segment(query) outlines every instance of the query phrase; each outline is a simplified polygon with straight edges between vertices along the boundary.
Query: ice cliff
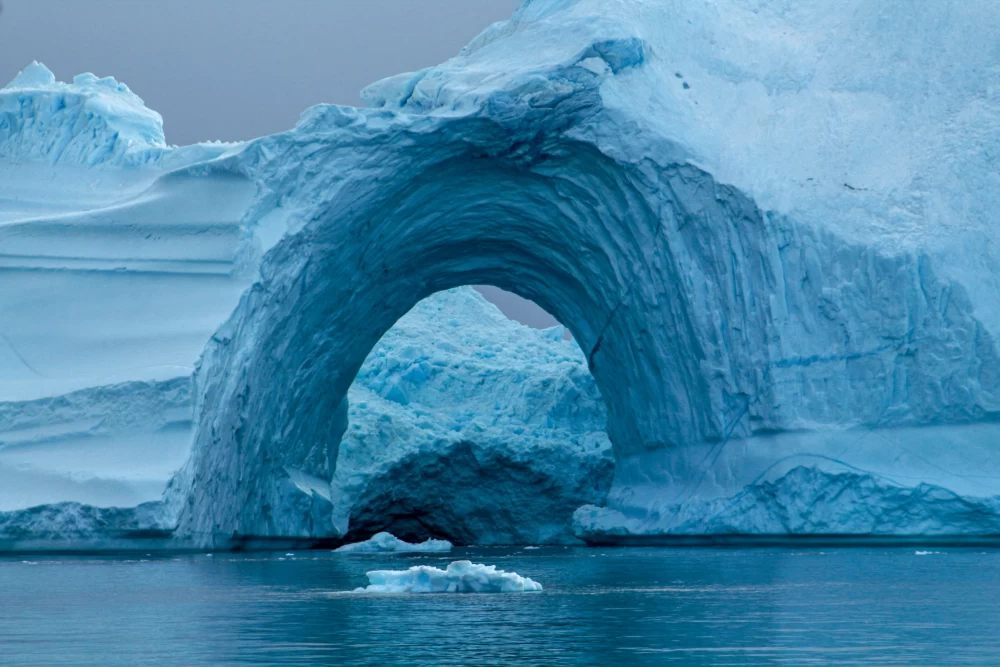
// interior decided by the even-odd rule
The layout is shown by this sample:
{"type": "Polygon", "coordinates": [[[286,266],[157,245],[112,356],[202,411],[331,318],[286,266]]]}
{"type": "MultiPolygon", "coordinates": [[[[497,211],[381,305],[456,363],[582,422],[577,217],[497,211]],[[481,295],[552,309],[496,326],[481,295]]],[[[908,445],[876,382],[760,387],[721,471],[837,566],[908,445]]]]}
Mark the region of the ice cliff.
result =
{"type": "MultiPolygon", "coordinates": [[[[610,494],[575,512],[575,534],[594,541],[682,533],[995,534],[1000,486],[1000,229],[995,219],[1000,201],[1000,7],[985,0],[964,3],[690,2],[623,0],[531,0],[443,65],[377,82],[364,92],[367,108],[320,106],[307,110],[294,130],[234,146],[164,147],[158,121],[117,81],[87,77],[62,85],[36,65],[0,94],[1,259],[4,274],[0,391],[10,400],[29,400],[123,382],[161,383],[195,368],[193,450],[167,494],[178,541],[211,547],[246,539],[307,538],[389,529],[411,537],[459,519],[478,536],[501,530],[486,508],[531,503],[563,513],[568,490],[603,493],[573,462],[600,468],[591,407],[575,413],[556,403],[504,423],[512,405],[486,399],[504,363],[442,369],[394,344],[385,360],[364,361],[383,335],[422,298],[459,285],[489,283],[533,299],[566,325],[583,351],[574,369],[550,375],[547,354],[525,348],[521,368],[544,370],[519,405],[551,402],[540,376],[594,400],[581,368],[585,363],[604,401],[616,468],[610,494]],[[492,499],[521,483],[516,501],[475,503],[482,464],[493,472],[531,465],[533,472],[488,480],[492,499]],[[395,426],[359,417],[372,405],[395,426]],[[109,294],[75,311],[87,294],[109,294]],[[451,425],[440,406],[458,407],[451,425]],[[466,401],[481,379],[484,394],[466,401]],[[433,521],[420,514],[436,501],[433,521]]],[[[565,535],[555,521],[521,534],[565,535]]],[[[537,511],[527,504],[502,522],[515,524],[537,511]]]]}

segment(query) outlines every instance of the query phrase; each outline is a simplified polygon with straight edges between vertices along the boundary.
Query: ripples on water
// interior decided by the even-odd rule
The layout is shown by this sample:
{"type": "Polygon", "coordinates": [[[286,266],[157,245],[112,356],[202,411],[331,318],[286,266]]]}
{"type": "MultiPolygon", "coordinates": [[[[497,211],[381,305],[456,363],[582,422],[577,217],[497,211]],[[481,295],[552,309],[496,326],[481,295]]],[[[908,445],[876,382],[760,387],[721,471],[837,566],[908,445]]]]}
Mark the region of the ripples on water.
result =
{"type": "Polygon", "coordinates": [[[348,556],[306,551],[284,554],[152,556],[142,558],[42,557],[0,559],[0,664],[91,665],[221,665],[225,664],[452,665],[1000,665],[1000,551],[962,550],[922,553],[912,550],[778,550],[498,548],[461,550],[442,556],[348,556]],[[541,582],[546,591],[532,594],[367,596],[339,594],[367,583],[365,571],[428,564],[440,566],[463,557],[512,570],[541,582]]]}

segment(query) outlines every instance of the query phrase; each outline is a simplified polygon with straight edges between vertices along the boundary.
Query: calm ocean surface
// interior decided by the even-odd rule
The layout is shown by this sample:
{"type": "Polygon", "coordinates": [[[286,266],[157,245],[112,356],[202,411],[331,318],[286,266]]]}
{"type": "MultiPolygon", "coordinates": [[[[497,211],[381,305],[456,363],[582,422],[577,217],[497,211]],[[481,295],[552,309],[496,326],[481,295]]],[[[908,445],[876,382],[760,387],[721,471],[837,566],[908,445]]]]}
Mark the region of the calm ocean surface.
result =
{"type": "Polygon", "coordinates": [[[515,665],[1000,665],[1000,551],[888,549],[742,550],[625,548],[470,548],[439,556],[344,556],[323,552],[193,555],[134,558],[25,556],[0,558],[0,664],[7,665],[515,665]],[[441,567],[458,558],[496,565],[542,582],[545,592],[532,594],[367,596],[342,593],[367,584],[365,571],[429,564],[441,567]]]}

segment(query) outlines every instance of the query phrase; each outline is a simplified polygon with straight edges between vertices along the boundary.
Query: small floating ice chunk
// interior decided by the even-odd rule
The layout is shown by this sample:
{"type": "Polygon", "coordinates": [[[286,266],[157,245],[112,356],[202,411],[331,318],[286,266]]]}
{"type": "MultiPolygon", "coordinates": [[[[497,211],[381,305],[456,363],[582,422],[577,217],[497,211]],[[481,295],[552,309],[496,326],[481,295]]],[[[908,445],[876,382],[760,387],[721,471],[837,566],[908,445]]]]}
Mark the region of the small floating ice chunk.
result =
{"type": "Polygon", "coordinates": [[[409,543],[401,540],[387,532],[381,532],[366,541],[344,545],[334,551],[341,553],[384,553],[388,552],[403,553],[443,553],[450,552],[453,546],[449,541],[443,540],[429,539],[421,543],[409,543]]]}
{"type": "Polygon", "coordinates": [[[355,593],[490,593],[531,592],[542,591],[542,586],[529,578],[522,577],[516,573],[499,570],[493,565],[473,564],[469,560],[451,562],[445,570],[429,566],[415,566],[405,570],[375,570],[367,573],[370,583],[368,587],[355,589],[355,593]]]}

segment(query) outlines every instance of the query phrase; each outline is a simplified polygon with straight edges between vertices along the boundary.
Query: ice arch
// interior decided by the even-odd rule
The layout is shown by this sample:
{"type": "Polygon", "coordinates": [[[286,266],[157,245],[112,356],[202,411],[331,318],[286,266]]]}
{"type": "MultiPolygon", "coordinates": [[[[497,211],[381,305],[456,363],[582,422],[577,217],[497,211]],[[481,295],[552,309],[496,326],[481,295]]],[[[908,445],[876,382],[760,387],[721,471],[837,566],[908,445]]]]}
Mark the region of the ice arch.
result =
{"type": "MultiPolygon", "coordinates": [[[[487,282],[535,301],[569,327],[584,352],[608,408],[608,430],[617,463],[609,510],[586,511],[580,518],[582,532],[656,535],[666,532],[786,532],[781,522],[798,497],[797,467],[820,471],[805,484],[819,497],[879,481],[892,489],[915,477],[948,483],[969,493],[991,482],[927,457],[948,441],[970,461],[990,461],[991,426],[976,424],[992,411],[998,361],[990,336],[973,317],[962,291],[937,279],[928,258],[910,254],[889,255],[762,213],[749,198],[691,165],[622,164],[586,143],[543,133],[528,145],[501,126],[472,123],[476,144],[439,133],[445,147],[374,146],[372,161],[390,165],[382,179],[321,169],[345,148],[339,143],[305,159],[286,189],[330,187],[336,195],[310,204],[307,222],[273,249],[262,266],[262,276],[206,350],[199,379],[200,425],[192,458],[176,488],[190,488],[178,535],[216,544],[228,538],[319,537],[334,535],[327,492],[346,418],[343,397],[369,350],[393,323],[423,297],[451,286],[487,282]],[[759,505],[742,499],[789,494],[759,517],[759,505]],[[981,342],[972,349],[960,343],[971,336],[981,342]],[[761,486],[782,479],[788,488],[761,486]]],[[[866,514],[831,506],[834,516],[799,528],[803,532],[872,530],[852,523],[866,514]]],[[[918,502],[927,515],[884,530],[916,532],[966,521],[935,516],[939,504],[918,502]]],[[[890,515],[915,501],[880,488],[862,505],[890,515]]],[[[299,145],[284,161],[302,160],[299,145]]]]}
{"type": "Polygon", "coordinates": [[[289,502],[281,493],[297,494],[312,481],[317,492],[330,474],[345,421],[342,399],[370,349],[397,319],[428,294],[464,284],[489,283],[533,300],[566,325],[587,355],[590,367],[608,406],[609,434],[618,457],[720,434],[724,425],[701,407],[713,403],[708,384],[696,381],[702,352],[676,285],[683,283],[666,250],[662,213],[652,210],[636,179],[642,179],[587,145],[562,140],[534,147],[531,155],[464,155],[442,160],[383,190],[345,215],[339,205],[324,213],[329,218],[275,248],[270,265],[295,268],[294,273],[269,276],[246,296],[234,320],[218,334],[207,358],[222,357],[227,366],[210,379],[202,414],[212,422],[213,447],[196,449],[193,466],[212,466],[199,476],[198,491],[217,499],[243,495],[234,502],[199,502],[201,510],[194,532],[220,534],[229,526],[242,535],[316,533],[316,526],[287,526],[294,513],[276,517],[289,502]]]}

